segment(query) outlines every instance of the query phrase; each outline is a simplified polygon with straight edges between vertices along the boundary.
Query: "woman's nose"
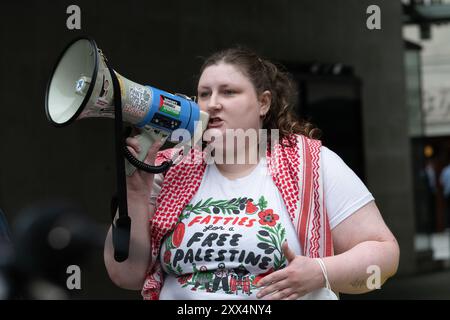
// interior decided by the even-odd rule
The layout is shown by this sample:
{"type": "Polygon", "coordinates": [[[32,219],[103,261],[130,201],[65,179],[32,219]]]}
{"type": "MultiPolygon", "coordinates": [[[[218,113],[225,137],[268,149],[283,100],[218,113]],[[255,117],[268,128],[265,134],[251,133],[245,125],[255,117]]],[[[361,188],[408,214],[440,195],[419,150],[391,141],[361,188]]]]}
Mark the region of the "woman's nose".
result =
{"type": "Polygon", "coordinates": [[[218,100],[217,95],[213,94],[212,94],[208,102],[207,107],[208,105],[208,110],[213,110],[220,109],[221,107],[221,105],[219,101],[218,100]]]}

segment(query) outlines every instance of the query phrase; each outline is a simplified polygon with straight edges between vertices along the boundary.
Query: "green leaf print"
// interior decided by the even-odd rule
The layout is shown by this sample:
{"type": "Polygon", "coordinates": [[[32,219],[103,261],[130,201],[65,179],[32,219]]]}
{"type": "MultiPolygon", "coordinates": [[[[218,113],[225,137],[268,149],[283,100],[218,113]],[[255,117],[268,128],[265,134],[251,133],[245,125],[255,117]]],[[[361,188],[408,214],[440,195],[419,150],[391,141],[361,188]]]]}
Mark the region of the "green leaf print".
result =
{"type": "Polygon", "coordinates": [[[188,204],[185,208],[185,210],[191,212],[195,214],[200,214],[204,213],[211,214],[216,214],[221,213],[230,215],[234,213],[238,213],[245,208],[245,204],[242,203],[248,198],[241,198],[229,200],[214,200],[211,198],[206,199],[208,200],[203,201],[201,200],[194,205],[188,204]],[[242,205],[244,208],[242,209],[242,205]]]}
{"type": "Polygon", "coordinates": [[[269,235],[270,238],[272,243],[273,243],[275,247],[278,247],[278,242],[276,238],[272,235],[269,235]]]}
{"type": "Polygon", "coordinates": [[[166,250],[170,250],[175,248],[172,243],[172,238],[173,234],[169,234],[171,235],[167,237],[165,241],[166,250]]]}
{"type": "Polygon", "coordinates": [[[177,272],[180,276],[183,272],[183,271],[181,267],[180,266],[179,264],[177,267],[177,272]]]}
{"type": "Polygon", "coordinates": [[[179,265],[177,269],[179,268],[180,272],[179,272],[174,269],[173,268],[169,262],[169,264],[165,264],[166,267],[169,272],[175,275],[180,274],[182,274],[182,270],[181,269],[179,265]]]}
{"type": "Polygon", "coordinates": [[[230,203],[226,200],[216,200],[218,201],[214,201],[214,205],[219,206],[225,206],[229,204],[230,203]]]}
{"type": "Polygon", "coordinates": [[[281,239],[285,239],[286,231],[284,228],[281,230],[280,237],[281,239]]]}
{"type": "Polygon", "coordinates": [[[282,244],[285,239],[286,232],[284,227],[282,227],[281,223],[279,223],[273,227],[263,226],[261,228],[262,230],[258,231],[257,238],[260,241],[257,245],[257,247],[263,250],[265,254],[272,254],[275,250],[278,254],[274,254],[274,269],[277,270],[283,268],[286,264],[286,259],[281,249],[282,244]]]}
{"type": "Polygon", "coordinates": [[[217,214],[221,213],[227,215],[238,214],[244,212],[247,214],[253,214],[257,212],[257,210],[264,211],[267,207],[268,203],[263,195],[258,199],[258,203],[255,205],[252,198],[244,197],[234,198],[230,200],[214,200],[213,198],[209,198],[205,200],[201,200],[194,204],[189,204],[186,206],[184,211],[189,213],[180,217],[183,219],[189,216],[190,213],[199,214],[207,213],[208,214],[217,214]]]}
{"type": "Polygon", "coordinates": [[[282,266],[281,262],[277,255],[274,255],[274,268],[275,270],[279,270],[282,266]]]}
{"type": "Polygon", "coordinates": [[[269,232],[270,234],[277,235],[276,229],[275,231],[274,228],[269,227],[265,226],[261,227],[261,228],[269,232]]]}
{"type": "Polygon", "coordinates": [[[190,212],[185,208],[179,216],[178,218],[178,222],[180,222],[185,219],[189,218],[190,214],[190,212]]]}
{"type": "Polygon", "coordinates": [[[205,201],[204,206],[208,206],[211,201],[213,198],[209,198],[205,201]]]}
{"type": "Polygon", "coordinates": [[[269,240],[264,238],[259,235],[257,235],[257,239],[263,242],[271,243],[273,242],[269,240]]]}
{"type": "Polygon", "coordinates": [[[264,197],[265,196],[261,196],[258,201],[258,204],[260,211],[266,210],[264,209],[267,208],[268,203],[267,202],[264,197]]]}

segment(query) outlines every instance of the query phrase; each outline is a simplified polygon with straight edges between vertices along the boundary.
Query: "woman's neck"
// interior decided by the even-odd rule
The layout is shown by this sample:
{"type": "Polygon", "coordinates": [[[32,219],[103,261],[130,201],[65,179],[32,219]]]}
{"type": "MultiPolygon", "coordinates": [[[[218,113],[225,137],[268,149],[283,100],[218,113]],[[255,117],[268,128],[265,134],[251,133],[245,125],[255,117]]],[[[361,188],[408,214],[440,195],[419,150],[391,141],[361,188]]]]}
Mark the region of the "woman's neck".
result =
{"type": "Polygon", "coordinates": [[[253,170],[258,164],[258,163],[254,164],[216,164],[216,166],[220,173],[225,177],[231,180],[232,180],[244,177],[250,174],[253,170]]]}
{"type": "Polygon", "coordinates": [[[258,145],[254,145],[250,146],[247,145],[245,149],[240,151],[236,150],[233,153],[234,158],[233,161],[227,162],[226,152],[224,151],[223,160],[220,164],[216,162],[216,166],[220,173],[227,178],[232,180],[246,176],[251,173],[253,169],[257,166],[260,160],[261,156],[259,153],[258,145]],[[238,154],[245,157],[238,159],[238,154]]]}
{"type": "Polygon", "coordinates": [[[253,169],[257,166],[261,158],[264,157],[266,150],[260,150],[258,141],[252,143],[248,140],[246,140],[243,146],[235,141],[234,148],[227,149],[227,144],[224,142],[220,152],[215,153],[215,164],[220,173],[227,178],[232,180],[243,177],[251,173],[253,169]]]}

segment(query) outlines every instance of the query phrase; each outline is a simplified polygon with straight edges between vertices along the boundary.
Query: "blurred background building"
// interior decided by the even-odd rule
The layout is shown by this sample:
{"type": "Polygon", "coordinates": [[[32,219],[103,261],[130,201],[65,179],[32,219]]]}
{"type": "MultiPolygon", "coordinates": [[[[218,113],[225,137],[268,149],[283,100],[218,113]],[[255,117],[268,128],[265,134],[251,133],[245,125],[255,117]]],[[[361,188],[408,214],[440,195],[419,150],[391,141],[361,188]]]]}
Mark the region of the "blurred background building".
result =
{"type": "MultiPolygon", "coordinates": [[[[450,298],[450,292],[431,288],[428,281],[442,285],[442,277],[450,279],[446,272],[450,249],[445,219],[446,201],[439,179],[450,144],[450,76],[448,6],[444,1],[343,0],[215,1],[188,1],[173,0],[161,2],[133,0],[125,2],[95,1],[47,1],[13,2],[2,4],[0,24],[0,86],[1,90],[0,133],[2,156],[0,160],[0,205],[11,222],[23,207],[44,199],[64,198],[76,202],[106,232],[109,221],[109,200],[115,189],[113,122],[103,119],[88,119],[63,129],[52,128],[46,120],[44,109],[45,87],[59,53],[71,39],[82,34],[92,35],[117,71],[136,82],[190,95],[195,93],[197,73],[203,57],[219,49],[238,44],[246,45],[273,60],[283,63],[294,76],[299,86],[299,115],[308,118],[323,130],[323,143],[339,154],[369,187],[386,222],[398,239],[402,251],[398,275],[378,292],[352,297],[358,299],[383,298],[414,298],[411,287],[422,285],[430,289],[430,297],[450,298]],[[77,4],[81,10],[81,30],[66,29],[67,6],[77,4]],[[380,9],[380,29],[370,29],[366,23],[372,14],[366,11],[373,4],[380,9]]],[[[89,265],[83,271],[82,290],[72,292],[71,297],[93,299],[140,298],[139,292],[130,292],[115,287],[106,274],[101,250],[96,248],[89,265]]]]}
{"type": "Polygon", "coordinates": [[[406,46],[405,61],[407,96],[407,106],[410,114],[409,127],[413,152],[414,178],[414,192],[416,216],[416,249],[426,261],[426,254],[432,254],[435,261],[448,261],[450,253],[449,226],[450,218],[449,211],[449,201],[448,179],[443,169],[450,163],[450,97],[449,93],[450,77],[450,46],[448,42],[450,35],[450,1],[404,1],[405,24],[403,31],[406,46]]]}

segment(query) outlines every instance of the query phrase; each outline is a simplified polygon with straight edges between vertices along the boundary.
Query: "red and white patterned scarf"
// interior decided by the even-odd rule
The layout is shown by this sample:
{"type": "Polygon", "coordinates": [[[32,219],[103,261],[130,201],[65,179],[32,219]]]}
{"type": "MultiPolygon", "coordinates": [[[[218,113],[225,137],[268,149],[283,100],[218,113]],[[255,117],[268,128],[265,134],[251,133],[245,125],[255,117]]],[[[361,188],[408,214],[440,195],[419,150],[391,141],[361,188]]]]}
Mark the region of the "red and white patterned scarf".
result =
{"type": "MultiPolygon", "coordinates": [[[[312,258],[329,256],[333,255],[333,247],[330,228],[324,199],[322,171],[320,167],[320,141],[307,138],[302,135],[292,135],[281,142],[274,144],[272,148],[268,148],[266,154],[267,163],[269,172],[283,199],[300,241],[300,245],[303,253],[312,258]]],[[[179,163],[171,168],[165,175],[162,187],[156,202],[156,211],[150,222],[152,248],[151,253],[151,261],[141,294],[145,300],[157,300],[164,280],[163,273],[159,259],[159,253],[163,238],[174,229],[180,214],[199,189],[206,167],[204,159],[204,153],[193,148],[190,153],[179,163]]],[[[165,160],[171,152],[166,150],[158,154],[157,162],[165,160]]]]}

